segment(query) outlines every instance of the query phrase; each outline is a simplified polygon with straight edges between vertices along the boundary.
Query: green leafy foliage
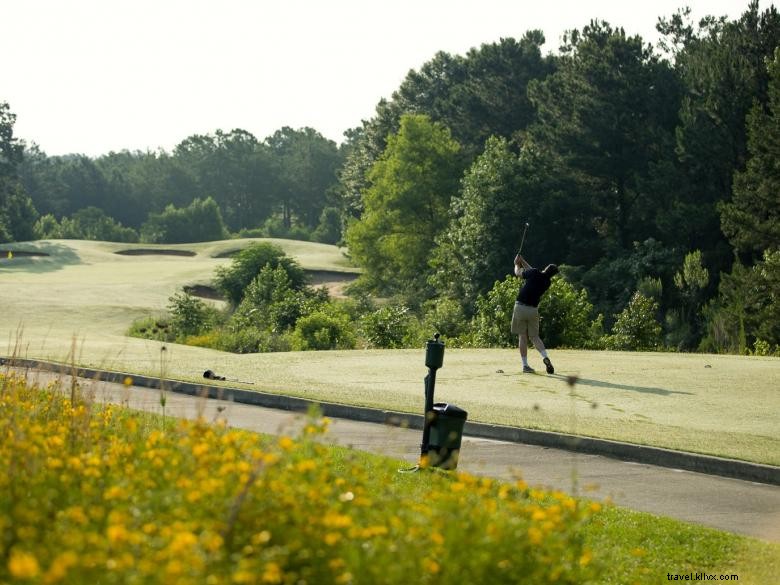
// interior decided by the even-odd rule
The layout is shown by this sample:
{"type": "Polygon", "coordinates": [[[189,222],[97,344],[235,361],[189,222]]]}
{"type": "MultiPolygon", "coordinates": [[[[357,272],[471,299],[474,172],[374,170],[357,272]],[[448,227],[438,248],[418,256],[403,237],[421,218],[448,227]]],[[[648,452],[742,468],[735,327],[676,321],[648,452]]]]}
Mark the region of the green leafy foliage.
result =
{"type": "Polygon", "coordinates": [[[740,262],[735,262],[730,273],[723,275],[719,287],[718,297],[709,303],[703,311],[707,322],[706,332],[699,349],[706,351],[746,354],[755,341],[761,340],[771,346],[780,344],[780,299],[778,293],[780,289],[780,251],[765,251],[763,260],[751,267],[746,267],[740,262]]]}
{"type": "Polygon", "coordinates": [[[598,340],[593,337],[594,328],[598,332],[600,320],[594,324],[592,317],[593,305],[589,302],[587,291],[583,289],[577,290],[569,283],[561,277],[552,279],[551,286],[540,301],[539,310],[541,317],[540,334],[546,346],[551,348],[560,347],[579,348],[594,347],[598,340]]]}
{"type": "Polygon", "coordinates": [[[175,294],[169,298],[168,310],[170,315],[170,324],[175,335],[180,338],[199,334],[218,323],[219,319],[219,314],[217,310],[200,299],[185,292],[175,294]]]}
{"type": "Polygon", "coordinates": [[[178,243],[212,241],[226,239],[227,233],[219,208],[213,198],[209,197],[204,200],[196,199],[186,207],[178,208],[169,204],[163,212],[150,214],[148,221],[141,228],[141,240],[150,243],[178,243]]]}
{"type": "Polygon", "coordinates": [[[312,233],[312,239],[315,241],[328,244],[337,244],[341,238],[342,228],[341,215],[338,208],[329,206],[324,208],[320,216],[318,226],[312,233]]]}
{"type": "Polygon", "coordinates": [[[492,289],[485,295],[478,298],[476,303],[477,311],[474,322],[474,334],[477,345],[485,347],[509,347],[516,346],[518,341],[516,335],[512,335],[510,327],[514,305],[518,291],[518,279],[512,275],[507,275],[503,281],[496,281],[492,289]]]}
{"type": "Polygon", "coordinates": [[[420,325],[423,335],[429,338],[436,333],[442,334],[448,345],[457,347],[468,341],[471,327],[459,302],[453,299],[437,298],[426,302],[423,308],[423,317],[420,325]]]}
{"type": "Polygon", "coordinates": [[[610,335],[606,336],[604,341],[607,349],[636,351],[645,350],[654,350],[659,348],[661,343],[661,327],[656,318],[656,314],[658,310],[658,304],[653,300],[646,297],[636,291],[625,309],[618,315],[610,335]]]}
{"type": "Polygon", "coordinates": [[[295,260],[287,256],[281,248],[266,242],[261,242],[250,246],[240,251],[232,260],[230,264],[217,269],[214,282],[216,287],[228,300],[234,306],[238,306],[243,298],[245,290],[248,286],[259,274],[264,267],[268,265],[272,268],[282,266],[290,285],[293,290],[300,290],[307,280],[304,271],[295,260]]]}
{"type": "Polygon", "coordinates": [[[364,268],[363,278],[378,292],[403,294],[418,299],[426,299],[428,287],[426,275],[435,244],[436,237],[446,225],[450,199],[458,192],[458,180],[462,168],[458,154],[459,146],[452,138],[448,129],[425,116],[409,114],[402,118],[400,132],[390,137],[387,149],[370,173],[372,186],[364,196],[365,210],[360,219],[351,223],[347,229],[346,238],[351,254],[364,268]]]}
{"type": "Polygon", "coordinates": [[[342,312],[319,310],[298,319],[292,337],[292,347],[297,350],[316,350],[353,349],[356,344],[356,334],[355,329],[348,315],[342,312]]]}
{"type": "Polygon", "coordinates": [[[124,226],[112,218],[107,216],[103,210],[93,206],[76,211],[71,217],[63,217],[59,223],[51,213],[40,218],[35,225],[35,232],[38,239],[79,239],[99,241],[125,242],[130,243],[138,242],[139,238],[138,234],[134,229],[124,226]]]}
{"type": "Polygon", "coordinates": [[[758,254],[767,249],[780,249],[780,173],[777,168],[777,161],[780,157],[780,49],[776,49],[768,68],[769,74],[768,103],[765,107],[757,102],[751,110],[747,122],[749,158],[744,171],[734,173],[733,199],[720,207],[723,230],[738,250],[758,254]]]}
{"type": "Polygon", "coordinates": [[[407,306],[392,304],[381,307],[375,311],[364,315],[360,322],[360,333],[370,347],[384,349],[393,349],[405,347],[408,339],[415,329],[415,319],[407,306]]]}
{"type": "Polygon", "coordinates": [[[19,181],[18,166],[23,158],[23,144],[14,137],[14,125],[17,117],[10,110],[10,105],[6,102],[0,101],[0,242],[33,240],[34,236],[33,226],[38,217],[38,213],[32,201],[19,181]]]}

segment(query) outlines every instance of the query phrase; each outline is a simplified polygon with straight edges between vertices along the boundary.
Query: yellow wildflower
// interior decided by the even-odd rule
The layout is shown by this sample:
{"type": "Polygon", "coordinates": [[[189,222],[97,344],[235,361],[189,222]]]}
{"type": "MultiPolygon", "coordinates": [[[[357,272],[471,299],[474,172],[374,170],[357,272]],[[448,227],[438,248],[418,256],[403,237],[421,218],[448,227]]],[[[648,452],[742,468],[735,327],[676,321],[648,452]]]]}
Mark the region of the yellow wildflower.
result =
{"type": "Polygon", "coordinates": [[[333,528],[344,528],[349,527],[352,523],[352,517],[343,514],[333,513],[331,512],[326,514],[323,518],[322,523],[325,526],[333,528]]]}
{"type": "Polygon", "coordinates": [[[528,537],[532,544],[537,545],[541,543],[543,539],[543,534],[539,528],[533,526],[528,529],[528,537]]]}
{"type": "Polygon", "coordinates": [[[78,557],[73,551],[67,551],[60,554],[52,561],[52,563],[44,577],[44,583],[54,583],[61,580],[66,576],[69,569],[77,563],[78,557]]]}
{"type": "Polygon", "coordinates": [[[282,583],[282,572],[280,566],[276,563],[270,562],[265,564],[262,579],[263,583],[282,583]]]}
{"type": "Polygon", "coordinates": [[[107,535],[108,539],[112,544],[116,544],[121,543],[127,540],[129,534],[125,526],[121,524],[114,524],[107,527],[107,535]]]}
{"type": "Polygon", "coordinates": [[[313,470],[316,468],[316,462],[310,459],[309,459],[298,462],[296,465],[296,470],[301,473],[313,470]]]}
{"type": "Polygon", "coordinates": [[[271,533],[267,530],[264,530],[260,532],[253,535],[251,540],[253,544],[264,544],[270,541],[271,537],[271,533]]]}
{"type": "Polygon", "coordinates": [[[23,579],[34,579],[39,575],[40,569],[37,559],[31,553],[15,550],[11,554],[8,563],[8,569],[10,573],[14,578],[23,579]]]}
{"type": "Polygon", "coordinates": [[[429,558],[425,558],[423,561],[423,567],[426,572],[433,574],[437,574],[440,570],[440,564],[433,559],[429,558]]]}

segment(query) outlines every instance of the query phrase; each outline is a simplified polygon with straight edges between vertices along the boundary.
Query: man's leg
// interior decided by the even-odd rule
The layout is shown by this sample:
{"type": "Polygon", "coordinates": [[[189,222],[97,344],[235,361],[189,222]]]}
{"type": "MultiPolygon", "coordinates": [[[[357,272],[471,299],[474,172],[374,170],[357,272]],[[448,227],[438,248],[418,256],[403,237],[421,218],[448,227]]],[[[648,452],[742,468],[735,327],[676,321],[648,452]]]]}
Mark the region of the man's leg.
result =
{"type": "Polygon", "coordinates": [[[527,359],[528,349],[528,338],[527,333],[519,333],[519,349],[523,365],[526,366],[528,365],[527,359]]]}
{"type": "Polygon", "coordinates": [[[527,332],[519,333],[519,347],[523,368],[523,373],[535,373],[528,363],[528,336],[527,332]]]}
{"type": "Polygon", "coordinates": [[[538,308],[535,312],[535,318],[529,323],[528,330],[528,334],[536,349],[540,352],[548,374],[554,374],[554,368],[550,359],[547,354],[545,346],[539,334],[539,321],[538,308]]]}
{"type": "Polygon", "coordinates": [[[544,344],[538,334],[535,336],[531,337],[531,341],[533,342],[534,346],[540,353],[546,366],[546,370],[548,374],[554,374],[554,368],[550,359],[548,355],[544,344]]]}

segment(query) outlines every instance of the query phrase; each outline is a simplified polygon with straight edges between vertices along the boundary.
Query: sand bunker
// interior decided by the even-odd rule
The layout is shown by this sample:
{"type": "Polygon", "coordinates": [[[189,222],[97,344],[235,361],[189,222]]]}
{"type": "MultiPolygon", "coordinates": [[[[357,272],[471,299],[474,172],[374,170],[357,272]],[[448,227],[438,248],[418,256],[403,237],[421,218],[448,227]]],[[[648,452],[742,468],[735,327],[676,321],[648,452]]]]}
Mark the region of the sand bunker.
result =
{"type": "Polygon", "coordinates": [[[137,256],[142,255],[162,255],[183,256],[192,257],[196,256],[196,253],[188,250],[164,249],[146,249],[140,248],[138,249],[130,249],[117,251],[114,253],[121,255],[137,256]]]}

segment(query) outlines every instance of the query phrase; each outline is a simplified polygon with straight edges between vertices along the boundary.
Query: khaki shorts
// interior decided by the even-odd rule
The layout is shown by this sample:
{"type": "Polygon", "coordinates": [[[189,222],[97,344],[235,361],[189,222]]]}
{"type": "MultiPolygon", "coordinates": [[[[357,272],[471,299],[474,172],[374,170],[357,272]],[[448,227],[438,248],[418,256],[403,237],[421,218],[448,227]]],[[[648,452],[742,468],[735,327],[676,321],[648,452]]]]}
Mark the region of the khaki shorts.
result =
{"type": "Polygon", "coordinates": [[[537,337],[539,334],[539,317],[538,308],[526,305],[516,302],[514,306],[511,325],[511,333],[518,335],[523,333],[527,333],[529,337],[537,337]]]}

